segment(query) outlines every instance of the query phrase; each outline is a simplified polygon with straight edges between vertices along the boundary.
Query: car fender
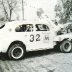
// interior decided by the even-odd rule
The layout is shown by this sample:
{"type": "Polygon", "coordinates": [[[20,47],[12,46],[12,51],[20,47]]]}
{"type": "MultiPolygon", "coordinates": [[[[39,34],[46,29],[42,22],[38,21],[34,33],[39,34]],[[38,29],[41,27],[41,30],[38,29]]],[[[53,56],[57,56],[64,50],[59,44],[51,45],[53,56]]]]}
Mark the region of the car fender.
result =
{"type": "Polygon", "coordinates": [[[70,42],[72,39],[72,34],[70,33],[65,34],[59,35],[54,37],[54,41],[62,41],[68,39],[70,42]]]}

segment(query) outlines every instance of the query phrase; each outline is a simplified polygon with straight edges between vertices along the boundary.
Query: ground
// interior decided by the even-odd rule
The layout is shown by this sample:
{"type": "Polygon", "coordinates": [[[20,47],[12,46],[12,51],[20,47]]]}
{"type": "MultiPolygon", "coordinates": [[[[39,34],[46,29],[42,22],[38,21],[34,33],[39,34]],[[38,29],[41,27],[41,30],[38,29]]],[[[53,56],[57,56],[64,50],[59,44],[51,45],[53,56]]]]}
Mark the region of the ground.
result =
{"type": "Polygon", "coordinates": [[[25,58],[21,60],[16,61],[12,60],[8,60],[5,56],[5,55],[2,54],[0,57],[0,72],[72,72],[72,67],[71,69],[72,65],[72,53],[62,53],[58,51],[56,51],[52,49],[53,50],[46,50],[33,52],[29,52],[27,53],[25,58]]]}

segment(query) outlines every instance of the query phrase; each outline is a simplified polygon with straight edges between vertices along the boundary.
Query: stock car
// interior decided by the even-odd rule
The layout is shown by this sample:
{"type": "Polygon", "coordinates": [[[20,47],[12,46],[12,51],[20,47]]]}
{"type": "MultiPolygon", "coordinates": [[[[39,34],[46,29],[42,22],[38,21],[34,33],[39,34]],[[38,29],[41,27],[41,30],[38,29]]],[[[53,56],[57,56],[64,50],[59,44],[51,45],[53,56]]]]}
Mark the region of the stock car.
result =
{"type": "Polygon", "coordinates": [[[60,29],[61,31],[61,27],[57,26],[59,25],[52,24],[54,23],[47,21],[49,22],[45,22],[44,20],[42,21],[38,21],[40,22],[34,21],[18,21],[8,22],[4,24],[0,27],[0,52],[5,53],[7,54],[10,59],[14,59],[17,60],[22,58],[23,56],[24,58],[25,53],[29,51],[41,50],[46,49],[54,48],[54,46],[56,46],[59,42],[60,46],[60,50],[63,52],[67,52],[66,53],[71,51],[71,44],[72,34],[68,35],[70,34],[62,34],[58,35],[57,33],[60,29]]]}

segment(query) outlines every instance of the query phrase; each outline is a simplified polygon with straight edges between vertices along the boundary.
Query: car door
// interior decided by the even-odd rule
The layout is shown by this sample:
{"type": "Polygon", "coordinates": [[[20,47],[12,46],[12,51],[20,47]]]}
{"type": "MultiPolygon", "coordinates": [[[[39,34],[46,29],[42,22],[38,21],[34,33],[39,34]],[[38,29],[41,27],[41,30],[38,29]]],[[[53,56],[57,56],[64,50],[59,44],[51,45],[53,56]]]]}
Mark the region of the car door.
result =
{"type": "Polygon", "coordinates": [[[20,26],[16,28],[16,31],[18,35],[17,35],[19,40],[20,40],[25,44],[27,52],[28,51],[35,49],[35,45],[34,36],[34,28],[33,24],[24,24],[20,25],[20,26]]]}
{"type": "Polygon", "coordinates": [[[53,44],[53,36],[51,34],[53,33],[50,32],[50,28],[45,24],[38,24],[34,25],[36,26],[36,48],[40,49],[51,48],[53,44]]]}

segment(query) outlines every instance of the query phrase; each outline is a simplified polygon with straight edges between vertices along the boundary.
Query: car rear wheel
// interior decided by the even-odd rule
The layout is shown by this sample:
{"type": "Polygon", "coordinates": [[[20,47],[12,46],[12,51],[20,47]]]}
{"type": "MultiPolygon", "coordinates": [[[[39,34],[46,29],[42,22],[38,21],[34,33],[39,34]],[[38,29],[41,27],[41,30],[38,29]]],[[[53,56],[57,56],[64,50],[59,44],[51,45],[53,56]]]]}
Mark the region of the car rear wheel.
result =
{"type": "Polygon", "coordinates": [[[20,44],[16,44],[12,45],[8,51],[8,55],[10,59],[12,59],[16,60],[20,59],[25,55],[25,51],[24,47],[20,44]]]}
{"type": "Polygon", "coordinates": [[[67,53],[71,52],[72,48],[71,43],[69,40],[66,40],[61,43],[60,48],[61,52],[63,52],[67,53]]]}

